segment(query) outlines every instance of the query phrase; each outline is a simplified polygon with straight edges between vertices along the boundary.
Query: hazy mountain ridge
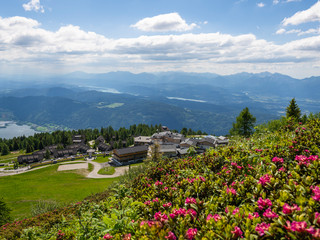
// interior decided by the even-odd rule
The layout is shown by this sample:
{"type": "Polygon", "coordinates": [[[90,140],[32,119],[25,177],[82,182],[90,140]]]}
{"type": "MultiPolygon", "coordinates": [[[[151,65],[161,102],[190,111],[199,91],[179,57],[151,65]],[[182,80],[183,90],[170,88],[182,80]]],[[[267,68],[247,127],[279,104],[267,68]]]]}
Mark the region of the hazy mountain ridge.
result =
{"type": "Polygon", "coordinates": [[[27,78],[25,83],[15,83],[10,90],[8,81],[0,94],[0,112],[6,112],[6,116],[13,116],[18,121],[29,121],[40,125],[49,122],[73,128],[93,128],[110,125],[116,128],[139,123],[156,124],[161,123],[177,129],[184,127],[189,127],[216,134],[227,134],[235,118],[244,107],[249,107],[250,111],[256,116],[260,123],[277,117],[283,113],[290,100],[295,97],[303,112],[319,112],[320,95],[318,91],[320,87],[320,77],[313,77],[301,80],[284,75],[266,72],[257,74],[247,73],[242,73],[225,76],[208,73],[187,73],[181,72],[147,73],[135,74],[128,72],[113,72],[102,74],[91,74],[79,72],[70,74],[35,80],[31,86],[27,78]],[[23,90],[23,86],[29,86],[23,90]]]}

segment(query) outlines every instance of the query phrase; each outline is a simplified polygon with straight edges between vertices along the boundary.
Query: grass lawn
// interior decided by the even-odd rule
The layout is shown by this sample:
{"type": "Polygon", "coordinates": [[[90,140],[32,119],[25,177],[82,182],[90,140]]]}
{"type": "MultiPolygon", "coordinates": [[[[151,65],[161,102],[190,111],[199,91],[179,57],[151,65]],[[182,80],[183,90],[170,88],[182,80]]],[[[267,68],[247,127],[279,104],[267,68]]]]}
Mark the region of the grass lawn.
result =
{"type": "Polygon", "coordinates": [[[7,163],[12,161],[17,160],[17,158],[18,156],[24,154],[20,152],[14,152],[16,153],[11,153],[7,155],[1,156],[0,157],[0,163],[7,163]]]}
{"type": "Polygon", "coordinates": [[[31,206],[41,200],[52,200],[64,204],[80,201],[89,195],[104,191],[111,183],[118,178],[106,179],[87,179],[83,174],[88,170],[57,171],[58,165],[52,166],[25,173],[17,175],[2,177],[0,177],[0,188],[1,196],[12,210],[11,215],[14,219],[21,219],[31,216],[31,206]]]}
{"type": "Polygon", "coordinates": [[[111,167],[105,167],[99,170],[98,173],[98,174],[107,175],[113,175],[115,172],[115,167],[109,166],[111,167]]]}
{"type": "Polygon", "coordinates": [[[92,161],[99,163],[104,163],[109,161],[109,156],[103,157],[105,156],[99,156],[94,160],[92,161]]]}

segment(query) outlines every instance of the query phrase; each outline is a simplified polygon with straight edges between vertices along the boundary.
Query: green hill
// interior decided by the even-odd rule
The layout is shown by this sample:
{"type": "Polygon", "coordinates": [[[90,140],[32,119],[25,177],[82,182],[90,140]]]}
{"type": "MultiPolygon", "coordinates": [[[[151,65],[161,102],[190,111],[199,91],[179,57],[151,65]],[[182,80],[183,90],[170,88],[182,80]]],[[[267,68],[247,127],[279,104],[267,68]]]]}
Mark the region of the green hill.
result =
{"type": "Polygon", "coordinates": [[[149,168],[134,171],[106,193],[110,197],[97,196],[74,206],[3,226],[0,233],[1,238],[13,239],[19,237],[23,239],[217,239],[319,239],[320,233],[320,182],[319,178],[320,172],[320,119],[308,121],[305,125],[289,122],[278,131],[272,133],[256,134],[251,139],[235,139],[230,146],[211,150],[205,154],[183,159],[169,159],[156,163],[150,163],[149,168]]]}

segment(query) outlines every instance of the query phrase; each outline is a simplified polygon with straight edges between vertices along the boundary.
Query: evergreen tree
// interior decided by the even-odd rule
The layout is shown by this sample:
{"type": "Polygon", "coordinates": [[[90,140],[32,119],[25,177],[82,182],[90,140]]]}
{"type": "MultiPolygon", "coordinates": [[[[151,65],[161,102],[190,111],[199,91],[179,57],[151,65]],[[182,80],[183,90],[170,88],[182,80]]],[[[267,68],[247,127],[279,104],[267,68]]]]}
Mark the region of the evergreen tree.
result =
{"type": "Polygon", "coordinates": [[[10,153],[9,148],[6,143],[2,143],[1,146],[2,144],[1,149],[1,155],[8,155],[10,153]]]}
{"type": "Polygon", "coordinates": [[[300,120],[301,114],[300,108],[298,106],[295,100],[295,98],[293,98],[290,102],[289,106],[286,109],[286,117],[289,118],[293,118],[297,120],[300,120]]]}
{"type": "Polygon", "coordinates": [[[236,123],[233,123],[233,127],[234,128],[230,129],[230,134],[233,135],[238,135],[246,137],[248,137],[253,133],[254,129],[254,125],[256,121],[256,118],[250,113],[248,108],[246,106],[246,108],[242,110],[238,117],[236,119],[236,123]]]}
{"type": "Polygon", "coordinates": [[[11,209],[7,207],[6,203],[1,199],[0,200],[0,226],[1,226],[11,221],[10,213],[11,209]]]}
{"type": "Polygon", "coordinates": [[[47,160],[50,159],[50,152],[47,148],[45,155],[45,157],[47,160]]]}

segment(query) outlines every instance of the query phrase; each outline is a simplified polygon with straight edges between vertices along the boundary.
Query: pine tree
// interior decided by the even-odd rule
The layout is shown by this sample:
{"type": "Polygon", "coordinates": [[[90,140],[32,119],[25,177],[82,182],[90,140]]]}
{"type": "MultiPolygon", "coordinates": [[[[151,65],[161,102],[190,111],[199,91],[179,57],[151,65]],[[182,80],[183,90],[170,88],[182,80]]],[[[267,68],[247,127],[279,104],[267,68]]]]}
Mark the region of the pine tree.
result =
{"type": "Polygon", "coordinates": [[[6,143],[2,143],[1,150],[1,155],[8,155],[10,151],[9,152],[9,148],[6,143]]]}
{"type": "Polygon", "coordinates": [[[301,114],[300,108],[298,106],[295,100],[295,98],[293,98],[290,102],[289,106],[286,109],[286,117],[288,118],[292,118],[298,120],[300,120],[301,114]]]}
{"type": "Polygon", "coordinates": [[[238,135],[246,137],[248,137],[253,133],[254,129],[254,125],[256,121],[256,118],[250,113],[248,108],[247,107],[241,111],[239,115],[236,119],[236,123],[233,123],[233,127],[234,128],[230,129],[230,134],[233,135],[238,135]]]}

